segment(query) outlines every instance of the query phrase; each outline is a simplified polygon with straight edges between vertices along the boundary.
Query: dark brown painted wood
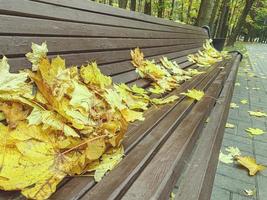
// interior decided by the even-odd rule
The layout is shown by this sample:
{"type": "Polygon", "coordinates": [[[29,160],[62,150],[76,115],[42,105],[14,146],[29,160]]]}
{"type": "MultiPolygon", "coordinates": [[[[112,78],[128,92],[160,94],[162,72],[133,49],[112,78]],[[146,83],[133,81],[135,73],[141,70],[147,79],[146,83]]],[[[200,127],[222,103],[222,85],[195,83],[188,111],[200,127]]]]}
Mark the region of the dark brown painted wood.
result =
{"type": "Polygon", "coordinates": [[[34,0],[32,1],[49,3],[55,5],[60,5],[65,6],[70,8],[74,8],[94,12],[100,13],[108,15],[112,15],[124,18],[134,19],[140,21],[144,21],[157,24],[162,24],[162,25],[178,27],[186,29],[193,30],[203,31],[204,30],[199,27],[194,27],[189,25],[181,24],[168,20],[165,19],[152,17],[148,15],[141,13],[129,11],[127,11],[124,9],[120,9],[116,8],[116,10],[112,7],[108,5],[98,4],[92,1],[88,2],[87,0],[78,0],[80,1],[74,0],[34,0]]]}
{"type": "Polygon", "coordinates": [[[208,122],[200,135],[201,135],[197,145],[194,150],[194,153],[187,165],[188,166],[186,170],[183,174],[183,177],[179,184],[179,188],[175,199],[184,200],[193,200],[197,199],[202,200],[210,199],[212,185],[218,160],[219,152],[224,132],[225,125],[227,118],[230,103],[232,96],[234,85],[237,69],[240,60],[240,56],[237,56],[232,66],[230,74],[225,83],[224,87],[212,112],[209,118],[209,122],[208,122]]]}
{"type": "MultiPolygon", "coordinates": [[[[9,14],[19,16],[31,17],[47,19],[51,19],[61,21],[67,21],[91,24],[98,24],[112,26],[123,27],[127,27],[136,29],[153,30],[171,32],[179,32],[176,30],[180,28],[166,26],[140,21],[108,15],[81,10],[73,9],[71,8],[36,2],[25,0],[20,0],[20,6],[16,6],[17,2],[16,0],[0,0],[1,7],[0,8],[0,14],[9,14]]],[[[193,30],[184,29],[182,31],[191,34],[193,30]]],[[[201,35],[205,35],[204,33],[198,30],[197,32],[201,35]]]]}
{"type": "Polygon", "coordinates": [[[167,38],[171,39],[196,38],[207,38],[207,35],[202,36],[202,35],[191,34],[180,32],[181,33],[176,33],[160,31],[145,30],[135,29],[130,29],[126,27],[116,27],[100,25],[90,24],[84,24],[76,22],[60,21],[27,17],[16,16],[8,15],[0,15],[0,35],[10,36],[14,35],[19,36],[33,36],[46,37],[50,36],[53,37],[57,36],[66,37],[83,37],[88,38],[93,37],[116,38],[145,38],[152,39],[167,38]],[[18,26],[18,24],[23,24],[23,26],[18,26]]]}
{"type": "Polygon", "coordinates": [[[177,178],[181,173],[182,167],[184,164],[183,160],[190,154],[198,136],[198,134],[202,128],[206,117],[213,107],[215,100],[218,96],[223,85],[226,74],[225,72],[221,72],[205,93],[206,97],[204,96],[202,100],[200,100],[186,116],[183,121],[179,124],[172,134],[155,155],[150,162],[140,174],[138,177],[128,189],[124,195],[123,193],[122,199],[167,199],[173,187],[176,182],[177,178]]]}

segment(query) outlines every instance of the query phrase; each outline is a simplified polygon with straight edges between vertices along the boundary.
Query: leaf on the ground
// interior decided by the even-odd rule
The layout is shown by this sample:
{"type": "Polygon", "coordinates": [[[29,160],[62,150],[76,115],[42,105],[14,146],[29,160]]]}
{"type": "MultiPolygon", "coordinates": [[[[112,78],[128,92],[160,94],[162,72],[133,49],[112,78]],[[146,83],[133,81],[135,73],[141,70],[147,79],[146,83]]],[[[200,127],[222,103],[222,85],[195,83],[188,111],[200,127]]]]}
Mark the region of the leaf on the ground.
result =
{"type": "Polygon", "coordinates": [[[205,122],[206,123],[208,123],[210,119],[209,117],[208,117],[205,122]]]}
{"type": "Polygon", "coordinates": [[[230,155],[233,157],[238,156],[242,155],[241,154],[241,153],[238,147],[230,147],[232,146],[229,147],[225,149],[229,154],[230,155]]]}
{"type": "Polygon", "coordinates": [[[102,160],[94,166],[93,166],[88,169],[89,173],[91,171],[95,171],[94,176],[95,181],[98,182],[100,181],[107,172],[111,170],[121,161],[124,154],[124,151],[122,146],[119,146],[121,147],[111,149],[102,155],[100,159],[102,160]]]}
{"type": "Polygon", "coordinates": [[[189,97],[198,101],[204,96],[204,92],[199,90],[193,89],[192,90],[188,90],[186,93],[182,93],[180,94],[185,95],[189,97]]]}
{"type": "Polygon", "coordinates": [[[260,90],[260,88],[258,87],[253,87],[252,90],[260,90]]]}
{"type": "Polygon", "coordinates": [[[249,175],[253,176],[259,171],[261,171],[265,169],[267,167],[256,163],[256,160],[254,158],[247,156],[236,156],[235,158],[239,164],[243,166],[249,170],[249,175]]]}
{"type": "Polygon", "coordinates": [[[245,87],[245,89],[249,90],[249,87],[245,87]]]}
{"type": "Polygon", "coordinates": [[[242,104],[248,104],[248,100],[244,99],[243,99],[239,102],[242,104]]]}
{"type": "Polygon", "coordinates": [[[236,82],[238,83],[235,83],[235,86],[240,86],[240,83],[236,82]]]}
{"type": "Polygon", "coordinates": [[[251,190],[253,189],[245,189],[244,192],[246,196],[255,196],[256,194],[256,189],[251,190]]]}
{"type": "Polygon", "coordinates": [[[230,123],[226,123],[225,127],[228,128],[235,128],[235,125],[230,123]]]}
{"type": "Polygon", "coordinates": [[[235,108],[239,108],[239,106],[235,103],[231,102],[233,103],[230,103],[230,108],[235,109],[235,108]]]}
{"type": "Polygon", "coordinates": [[[248,111],[249,115],[259,117],[267,117],[267,114],[263,112],[257,111],[248,111]]]}
{"type": "Polygon", "coordinates": [[[175,200],[175,195],[172,191],[170,195],[170,200],[175,200]]]}
{"type": "Polygon", "coordinates": [[[265,133],[266,132],[261,129],[257,128],[246,128],[248,129],[244,129],[251,135],[260,135],[265,133]]]}
{"type": "Polygon", "coordinates": [[[229,154],[225,154],[221,152],[220,152],[219,156],[219,160],[224,163],[227,164],[233,163],[233,157],[229,154]]]}

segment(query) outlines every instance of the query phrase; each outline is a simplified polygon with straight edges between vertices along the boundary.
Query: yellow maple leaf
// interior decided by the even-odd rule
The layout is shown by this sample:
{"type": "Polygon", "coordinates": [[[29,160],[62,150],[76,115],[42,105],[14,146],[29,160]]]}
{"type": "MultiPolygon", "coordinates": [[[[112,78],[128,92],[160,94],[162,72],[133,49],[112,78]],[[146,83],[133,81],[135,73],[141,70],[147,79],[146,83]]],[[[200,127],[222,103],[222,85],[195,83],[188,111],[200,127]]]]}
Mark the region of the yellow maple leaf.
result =
{"type": "Polygon", "coordinates": [[[111,77],[106,76],[102,74],[100,70],[97,66],[96,62],[91,62],[93,63],[86,65],[88,66],[82,66],[80,70],[81,77],[82,77],[84,82],[87,84],[99,86],[102,90],[103,89],[111,85],[112,84],[112,80],[111,77]]]}
{"type": "Polygon", "coordinates": [[[145,118],[143,116],[143,112],[140,112],[132,110],[125,108],[126,109],[122,109],[121,112],[123,116],[126,120],[128,122],[134,122],[136,120],[144,121],[145,118]]]}
{"type": "Polygon", "coordinates": [[[193,89],[191,90],[187,90],[187,92],[185,93],[180,93],[187,96],[198,101],[204,96],[204,92],[199,90],[193,89]]]}
{"type": "Polygon", "coordinates": [[[248,104],[248,100],[244,99],[239,102],[243,104],[248,104]]]}
{"type": "Polygon", "coordinates": [[[233,163],[233,159],[232,155],[228,154],[223,154],[225,153],[220,152],[219,156],[219,160],[224,163],[227,164],[233,163]]]}
{"type": "Polygon", "coordinates": [[[170,96],[166,98],[155,98],[151,99],[151,102],[155,104],[160,105],[170,103],[178,99],[179,97],[175,95],[171,95],[173,96],[170,96]]]}
{"type": "Polygon", "coordinates": [[[111,170],[121,161],[124,154],[124,151],[122,146],[121,146],[117,148],[111,148],[109,151],[102,155],[101,160],[101,161],[96,163],[96,164],[89,167],[88,169],[89,173],[91,171],[95,171],[94,178],[96,182],[99,182],[107,172],[111,170]]]}
{"type": "Polygon", "coordinates": [[[165,89],[164,89],[157,85],[152,85],[155,87],[150,87],[149,90],[151,93],[156,94],[161,94],[165,92],[165,89]]]}
{"type": "Polygon", "coordinates": [[[249,134],[254,135],[260,135],[266,132],[258,128],[248,128],[246,129],[245,129],[249,134]]]}
{"type": "Polygon", "coordinates": [[[30,111],[30,109],[26,107],[25,108],[22,104],[14,102],[10,102],[2,103],[0,101],[0,111],[2,111],[4,115],[4,117],[7,121],[10,128],[15,128],[20,121],[24,121],[27,117],[30,111]]]}
{"type": "Polygon", "coordinates": [[[34,43],[33,42],[31,47],[33,52],[30,52],[26,54],[27,59],[32,63],[32,69],[33,71],[37,71],[38,69],[40,60],[44,58],[45,57],[46,57],[48,51],[46,43],[45,42],[40,45],[34,43]]]}
{"type": "Polygon", "coordinates": [[[234,125],[230,123],[226,123],[225,127],[228,128],[235,128],[235,125],[234,125]]]}
{"type": "Polygon", "coordinates": [[[267,114],[263,112],[257,111],[248,111],[249,115],[259,117],[267,117],[267,114]]]}
{"type": "Polygon", "coordinates": [[[1,136],[5,135],[5,140],[1,140],[0,145],[0,158],[1,162],[0,181],[0,187],[5,190],[22,190],[22,192],[26,197],[34,199],[47,199],[55,190],[57,185],[67,174],[75,163],[76,159],[70,155],[64,155],[60,154],[54,149],[54,145],[51,140],[52,135],[48,135],[48,131],[43,131],[40,127],[32,126],[28,127],[27,125],[18,126],[18,129],[15,129],[10,135],[8,130],[0,124],[1,128],[1,136]],[[12,141],[13,145],[7,143],[12,141]]]}
{"type": "Polygon", "coordinates": [[[239,108],[239,106],[235,103],[231,102],[233,103],[230,103],[230,108],[235,109],[235,108],[239,108]]]}
{"type": "Polygon", "coordinates": [[[249,170],[249,175],[253,176],[254,175],[259,171],[261,171],[265,169],[267,167],[262,165],[257,164],[255,159],[251,157],[247,156],[236,156],[236,159],[239,164],[243,166],[249,170]]]}
{"type": "Polygon", "coordinates": [[[242,155],[241,154],[241,153],[239,149],[240,148],[229,146],[231,147],[227,147],[225,150],[230,154],[227,155],[231,155],[233,157],[242,155]]]}

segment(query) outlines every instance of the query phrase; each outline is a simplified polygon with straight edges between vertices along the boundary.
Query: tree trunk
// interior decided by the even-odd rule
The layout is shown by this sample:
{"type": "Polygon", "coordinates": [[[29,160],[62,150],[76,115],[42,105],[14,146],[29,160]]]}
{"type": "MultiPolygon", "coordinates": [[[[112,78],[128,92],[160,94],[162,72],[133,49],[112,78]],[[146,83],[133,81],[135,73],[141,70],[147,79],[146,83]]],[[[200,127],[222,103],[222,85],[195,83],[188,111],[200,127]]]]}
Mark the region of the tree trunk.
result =
{"type": "Polygon", "coordinates": [[[138,12],[141,12],[142,8],[142,0],[138,0],[138,12]]]}
{"type": "Polygon", "coordinates": [[[187,13],[186,20],[189,25],[190,21],[191,15],[190,16],[192,7],[193,1],[194,0],[189,0],[189,3],[187,13]]]}
{"type": "Polygon", "coordinates": [[[119,7],[122,8],[126,9],[128,1],[129,0],[119,0],[118,4],[119,2],[119,7]]]}
{"type": "Polygon", "coordinates": [[[175,0],[172,0],[171,9],[171,10],[170,14],[169,19],[173,19],[173,15],[175,3],[175,0]]]}
{"type": "Polygon", "coordinates": [[[130,9],[130,10],[135,11],[136,11],[136,0],[131,0],[130,9]]]}
{"type": "Polygon", "coordinates": [[[211,18],[210,19],[209,26],[211,31],[211,35],[214,36],[215,34],[216,27],[216,23],[214,22],[216,22],[216,18],[218,18],[217,15],[220,4],[220,0],[215,0],[214,6],[212,10],[211,18]]]}
{"type": "Polygon", "coordinates": [[[245,22],[247,16],[253,4],[254,0],[246,0],[246,3],[241,15],[238,20],[237,24],[229,38],[229,40],[227,44],[228,45],[233,45],[236,40],[237,36],[239,35],[242,28],[245,22]]]}
{"type": "Polygon", "coordinates": [[[216,33],[216,37],[219,38],[226,38],[228,27],[229,14],[230,6],[230,0],[224,0],[222,5],[221,7],[221,11],[219,24],[218,29],[216,33]]]}
{"type": "Polygon", "coordinates": [[[151,6],[152,0],[145,0],[144,11],[145,14],[151,15],[151,6]]]}
{"type": "Polygon", "coordinates": [[[163,18],[164,10],[164,0],[158,0],[158,12],[157,16],[160,18],[163,18]]]}
{"type": "Polygon", "coordinates": [[[181,8],[180,17],[180,21],[183,22],[184,20],[184,0],[182,0],[181,3],[181,8]]]}
{"type": "Polygon", "coordinates": [[[207,25],[209,24],[212,11],[213,10],[214,0],[201,0],[201,4],[198,12],[197,22],[196,25],[201,26],[207,25]]]}

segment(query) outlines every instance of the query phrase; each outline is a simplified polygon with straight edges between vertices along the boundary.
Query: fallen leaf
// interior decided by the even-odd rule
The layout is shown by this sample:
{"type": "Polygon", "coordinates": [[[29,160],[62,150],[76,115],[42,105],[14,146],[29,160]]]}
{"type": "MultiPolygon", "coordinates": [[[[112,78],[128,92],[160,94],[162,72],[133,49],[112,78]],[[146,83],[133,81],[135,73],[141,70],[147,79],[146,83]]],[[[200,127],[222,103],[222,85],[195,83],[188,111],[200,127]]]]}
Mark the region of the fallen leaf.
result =
{"type": "Polygon", "coordinates": [[[239,164],[243,166],[249,170],[249,175],[253,176],[259,171],[261,171],[265,169],[267,167],[262,165],[257,164],[255,159],[251,157],[247,156],[236,156],[235,158],[239,164]]]}
{"type": "Polygon", "coordinates": [[[234,147],[229,147],[225,149],[229,154],[227,154],[232,156],[233,157],[242,155],[241,154],[241,153],[239,149],[240,148],[234,147]]]}
{"type": "Polygon", "coordinates": [[[230,108],[235,109],[235,108],[239,108],[239,106],[235,103],[230,103],[230,108]]]}
{"type": "Polygon", "coordinates": [[[233,157],[229,154],[225,154],[221,152],[220,152],[219,156],[219,160],[224,163],[227,164],[233,163],[233,157]]]}
{"type": "Polygon", "coordinates": [[[248,100],[244,99],[239,102],[243,104],[248,104],[248,100]]]}
{"type": "Polygon", "coordinates": [[[235,83],[235,86],[240,86],[240,83],[236,82],[238,83],[235,83]]]}
{"type": "Polygon", "coordinates": [[[111,170],[121,161],[124,154],[124,149],[123,151],[122,145],[121,147],[115,148],[110,149],[110,150],[101,156],[101,159],[99,163],[94,166],[93,166],[88,169],[89,173],[91,171],[95,171],[94,178],[96,182],[99,182],[107,172],[111,170]]]}
{"type": "Polygon", "coordinates": [[[225,127],[228,128],[235,128],[235,125],[234,125],[230,123],[226,123],[225,127]]]}
{"type": "Polygon", "coordinates": [[[267,117],[267,114],[263,112],[257,111],[248,111],[249,115],[259,117],[267,117]]]}
{"type": "Polygon", "coordinates": [[[198,101],[204,96],[204,92],[199,90],[193,89],[191,90],[187,90],[187,92],[185,93],[181,93],[179,94],[185,95],[189,97],[198,101]]]}
{"type": "Polygon", "coordinates": [[[256,194],[256,189],[251,190],[253,189],[245,189],[244,191],[246,196],[255,196],[256,194]]]}
{"type": "Polygon", "coordinates": [[[265,133],[266,132],[258,128],[248,128],[246,129],[245,129],[249,134],[254,135],[260,135],[265,133]]]}
{"type": "Polygon", "coordinates": [[[151,102],[158,105],[170,103],[178,99],[179,97],[175,95],[171,95],[173,96],[170,96],[166,98],[155,98],[151,99],[151,102]]]}

